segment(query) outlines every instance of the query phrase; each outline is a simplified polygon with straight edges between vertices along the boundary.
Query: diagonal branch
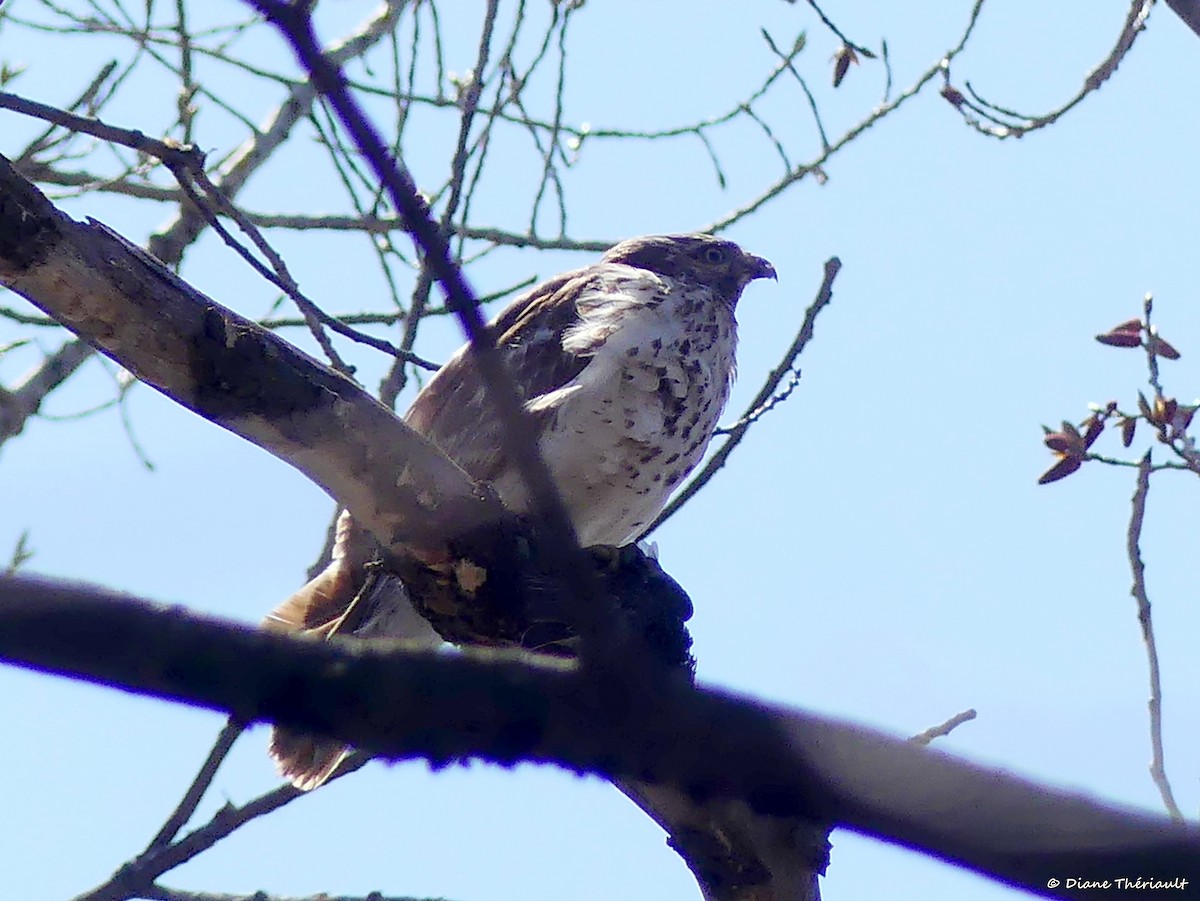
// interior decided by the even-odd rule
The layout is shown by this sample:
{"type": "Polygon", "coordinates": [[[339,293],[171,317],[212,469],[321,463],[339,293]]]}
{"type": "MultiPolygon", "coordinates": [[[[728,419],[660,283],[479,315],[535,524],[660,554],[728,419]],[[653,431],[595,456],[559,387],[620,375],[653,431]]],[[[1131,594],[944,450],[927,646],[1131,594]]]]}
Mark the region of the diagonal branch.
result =
{"type": "Polygon", "coordinates": [[[1196,35],[1200,37],[1200,0],[1166,0],[1167,5],[1196,35]]]}
{"type": "Polygon", "coordinates": [[[407,650],[398,642],[313,642],[200,617],[86,586],[7,576],[0,579],[0,660],[227,712],[244,723],[268,721],[336,737],[392,759],[424,758],[439,763],[476,757],[508,765],[522,761],[549,763],[617,778],[629,776],[683,792],[696,803],[735,802],[762,817],[798,817],[830,822],[905,845],[1048,897],[1089,897],[1057,882],[1057,876],[1082,873],[1098,880],[1139,873],[1194,881],[1200,873],[1200,828],[1161,817],[1108,807],[848,724],[668,679],[614,704],[610,684],[568,664],[539,662],[511,653],[475,651],[457,656],[407,650]]]}
{"type": "Polygon", "coordinates": [[[499,505],[484,498],[462,470],[365,392],[268,331],[216,304],[136,247],[95,222],[78,223],[60,212],[0,157],[0,282],[21,294],[146,382],[200,415],[254,443],[299,469],[350,509],[361,523],[386,547],[401,545],[438,550],[449,540],[500,518],[499,505]]]}

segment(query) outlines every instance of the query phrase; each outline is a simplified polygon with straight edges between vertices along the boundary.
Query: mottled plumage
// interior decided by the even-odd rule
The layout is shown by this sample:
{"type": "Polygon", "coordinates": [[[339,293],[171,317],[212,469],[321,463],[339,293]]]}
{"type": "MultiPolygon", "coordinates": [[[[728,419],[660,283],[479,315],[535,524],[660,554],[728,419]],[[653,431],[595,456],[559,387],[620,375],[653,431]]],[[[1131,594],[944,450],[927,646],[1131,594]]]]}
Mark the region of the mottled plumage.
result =
{"type": "MultiPolygon", "coordinates": [[[[705,235],[635,237],[611,248],[597,264],[558,275],[512,303],[489,326],[538,429],[538,446],[556,482],[582,546],[633,542],[660,511],[671,492],[702,457],[725,404],[735,371],[736,305],[745,286],[754,279],[776,276],[771,264],[728,241],[705,235]]],[[[528,499],[521,477],[509,457],[471,354],[461,348],[420,392],[405,417],[409,425],[431,439],[476,480],[489,483],[510,509],[527,513],[528,499]]],[[[333,565],[273,612],[267,623],[271,628],[344,631],[333,614],[351,600],[351,573],[370,543],[343,513],[333,565]]],[[[330,775],[343,750],[339,745],[279,731],[271,749],[284,774],[302,788],[313,788],[330,775]]]]}
{"type": "MultiPolygon", "coordinates": [[[[613,247],[598,264],[557,276],[510,305],[491,325],[528,409],[540,424],[540,447],[563,496],[582,544],[625,544],[634,539],[662,508],[668,495],[703,454],[724,404],[735,369],[736,326],[734,306],[749,280],[775,274],[770,264],[729,242],[706,235],[639,237],[613,247]]],[[[465,347],[446,364],[415,400],[405,419],[417,430],[431,438],[473,477],[490,483],[509,507],[524,512],[528,503],[520,476],[506,454],[498,422],[490,414],[484,388],[465,347]]]]}

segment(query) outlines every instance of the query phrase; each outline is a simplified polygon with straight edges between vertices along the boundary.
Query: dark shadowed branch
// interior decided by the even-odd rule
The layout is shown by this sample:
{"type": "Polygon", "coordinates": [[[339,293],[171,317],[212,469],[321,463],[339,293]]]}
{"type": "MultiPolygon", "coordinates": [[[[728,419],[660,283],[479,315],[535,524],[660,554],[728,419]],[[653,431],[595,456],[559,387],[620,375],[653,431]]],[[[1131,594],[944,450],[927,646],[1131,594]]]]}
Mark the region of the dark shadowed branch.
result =
{"type": "Polygon", "coordinates": [[[1167,5],[1196,35],[1200,37],[1200,0],[1166,0],[1167,5]]]}
{"type": "Polygon", "coordinates": [[[246,723],[269,721],[337,737],[394,760],[424,758],[436,763],[472,758],[508,765],[524,760],[673,787],[699,802],[737,801],[761,817],[798,817],[845,826],[919,849],[1049,897],[1088,897],[1088,892],[1047,886],[1052,877],[1085,871],[1093,879],[1144,872],[1194,880],[1200,873],[1200,829],[1164,818],[1113,809],[850,725],[665,678],[651,690],[614,697],[609,681],[591,679],[586,671],[500,651],[452,655],[406,650],[396,642],[338,642],[316,643],[205,618],[95,588],[19,577],[0,578],[0,660],[222,711],[246,723]]]}
{"type": "Polygon", "coordinates": [[[287,897],[259,892],[251,894],[238,894],[186,891],[158,885],[153,885],[143,890],[141,897],[151,901],[445,901],[445,899],[428,898],[424,899],[408,896],[384,895],[376,891],[366,896],[332,895],[325,893],[304,897],[287,897]]]}

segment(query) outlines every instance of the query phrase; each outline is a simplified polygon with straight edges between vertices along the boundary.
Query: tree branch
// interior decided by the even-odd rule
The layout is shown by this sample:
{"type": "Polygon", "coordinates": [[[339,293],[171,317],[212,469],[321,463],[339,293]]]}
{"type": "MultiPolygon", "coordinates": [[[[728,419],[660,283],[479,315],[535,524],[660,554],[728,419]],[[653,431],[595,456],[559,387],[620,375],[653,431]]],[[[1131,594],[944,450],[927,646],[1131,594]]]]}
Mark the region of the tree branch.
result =
{"type": "Polygon", "coordinates": [[[1196,35],[1200,37],[1200,2],[1196,0],[1166,0],[1167,5],[1196,35]]]}
{"type": "Polygon", "coordinates": [[[97,223],[78,223],[61,213],[0,156],[0,280],[157,389],[198,414],[252,442],[296,467],[347,507],[386,548],[422,548],[437,552],[464,533],[496,521],[502,514],[438,448],[403,424],[394,414],[347,379],[327,369],[286,342],[197,292],[147,254],[97,223]]]}
{"type": "Polygon", "coordinates": [[[1162,690],[1157,646],[1151,615],[1151,606],[1145,580],[1145,566],[1141,555],[1140,541],[1149,489],[1153,454],[1148,450],[1139,463],[1135,491],[1131,501],[1131,512],[1127,535],[1127,555],[1133,578],[1131,593],[1135,600],[1149,667],[1150,696],[1148,701],[1149,723],[1152,752],[1150,773],[1168,812],[1173,818],[1182,821],[1183,815],[1176,801],[1166,772],[1162,725],[1162,690]]]}
{"type": "Polygon", "coordinates": [[[1161,817],[1121,811],[844,723],[665,678],[646,691],[613,693],[613,683],[569,666],[496,651],[453,655],[408,651],[397,643],[337,641],[318,643],[226,623],[94,588],[18,577],[0,578],[0,660],[226,712],[247,723],[268,721],[339,738],[391,759],[425,758],[437,764],[473,757],[508,765],[526,760],[619,778],[629,776],[680,791],[697,803],[736,802],[757,815],[827,821],[904,844],[1048,897],[1099,897],[1094,892],[1047,884],[1067,874],[1108,880],[1136,873],[1193,880],[1200,874],[1200,829],[1161,817]]]}

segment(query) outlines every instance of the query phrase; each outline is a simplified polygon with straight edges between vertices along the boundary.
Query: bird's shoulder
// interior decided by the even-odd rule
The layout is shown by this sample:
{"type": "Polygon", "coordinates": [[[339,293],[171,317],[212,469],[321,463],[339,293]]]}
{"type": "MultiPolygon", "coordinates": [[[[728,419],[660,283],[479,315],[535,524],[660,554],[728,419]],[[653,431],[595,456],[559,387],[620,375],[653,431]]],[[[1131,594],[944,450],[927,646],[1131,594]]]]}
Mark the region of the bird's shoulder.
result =
{"type": "Polygon", "coordinates": [[[544,283],[503,311],[492,324],[498,345],[504,349],[533,346],[543,342],[558,345],[569,355],[586,355],[592,346],[563,346],[571,331],[593,321],[615,322],[632,310],[653,306],[672,290],[669,281],[652,272],[624,264],[603,262],[565,273],[544,283]]]}

